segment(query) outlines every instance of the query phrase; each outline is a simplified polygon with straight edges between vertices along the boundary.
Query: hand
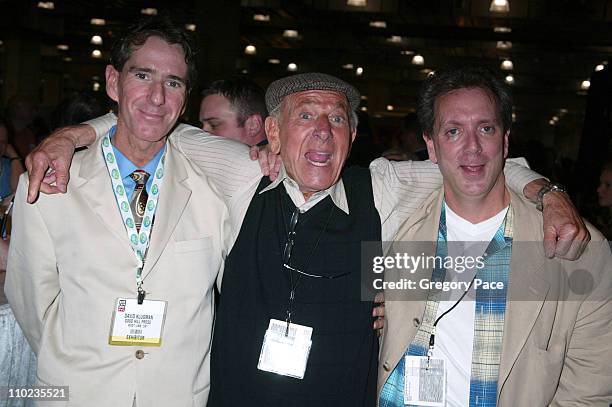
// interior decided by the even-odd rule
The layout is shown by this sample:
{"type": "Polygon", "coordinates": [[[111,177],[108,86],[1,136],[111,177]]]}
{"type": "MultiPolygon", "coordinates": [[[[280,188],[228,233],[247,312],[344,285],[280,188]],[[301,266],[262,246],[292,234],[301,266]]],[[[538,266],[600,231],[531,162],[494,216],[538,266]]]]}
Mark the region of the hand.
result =
{"type": "Polygon", "coordinates": [[[556,192],[550,192],[543,196],[544,243],[545,255],[550,258],[555,257],[571,260],[579,258],[589,242],[591,237],[582,219],[566,193],[556,192]]]}
{"type": "Polygon", "coordinates": [[[274,181],[277,177],[279,173],[280,169],[280,165],[282,162],[280,155],[272,153],[268,144],[264,146],[251,146],[249,154],[252,161],[259,160],[261,171],[263,176],[269,176],[271,181],[274,181]]]}
{"type": "Polygon", "coordinates": [[[33,203],[37,198],[40,191],[47,194],[65,193],[69,179],[69,169],[75,149],[79,139],[84,133],[93,132],[93,129],[87,125],[77,125],[59,129],[41,142],[26,158],[25,164],[29,174],[28,203],[33,203]]]}
{"type": "Polygon", "coordinates": [[[374,300],[374,304],[379,304],[373,308],[372,316],[377,318],[376,319],[373,324],[373,330],[380,330],[384,327],[385,305],[384,292],[380,291],[382,292],[377,293],[374,300]]]}

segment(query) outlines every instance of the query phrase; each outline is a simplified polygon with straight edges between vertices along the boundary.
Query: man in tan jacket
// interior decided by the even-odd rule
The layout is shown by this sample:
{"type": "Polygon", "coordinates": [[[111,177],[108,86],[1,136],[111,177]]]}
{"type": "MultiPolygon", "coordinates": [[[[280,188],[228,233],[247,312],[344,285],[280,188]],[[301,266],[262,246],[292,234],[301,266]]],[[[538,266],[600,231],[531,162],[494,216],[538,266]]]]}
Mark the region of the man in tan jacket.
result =
{"type": "MultiPolygon", "coordinates": [[[[612,301],[612,259],[608,243],[596,229],[589,227],[593,241],[577,262],[546,258],[539,243],[543,238],[541,219],[533,205],[507,189],[503,169],[508,150],[512,102],[505,85],[486,69],[465,67],[437,73],[424,84],[419,100],[419,114],[430,158],[440,166],[444,186],[431,195],[423,207],[404,223],[387,258],[384,281],[376,284],[386,289],[386,319],[379,362],[379,406],[425,405],[430,406],[528,406],[571,405],[608,406],[612,399],[612,301]],[[421,260],[420,266],[409,269],[414,260],[421,260]]],[[[550,191],[549,187],[539,192],[540,201],[550,191]]]]}

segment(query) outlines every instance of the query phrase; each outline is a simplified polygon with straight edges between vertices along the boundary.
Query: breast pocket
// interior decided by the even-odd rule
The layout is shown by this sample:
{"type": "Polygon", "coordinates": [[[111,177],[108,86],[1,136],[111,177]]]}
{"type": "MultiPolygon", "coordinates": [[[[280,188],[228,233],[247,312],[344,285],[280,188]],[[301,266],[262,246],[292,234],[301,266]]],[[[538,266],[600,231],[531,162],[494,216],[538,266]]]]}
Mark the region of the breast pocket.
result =
{"type": "Polygon", "coordinates": [[[179,253],[183,253],[201,251],[206,251],[212,249],[212,238],[209,236],[204,238],[185,240],[175,241],[175,252],[179,253]]]}

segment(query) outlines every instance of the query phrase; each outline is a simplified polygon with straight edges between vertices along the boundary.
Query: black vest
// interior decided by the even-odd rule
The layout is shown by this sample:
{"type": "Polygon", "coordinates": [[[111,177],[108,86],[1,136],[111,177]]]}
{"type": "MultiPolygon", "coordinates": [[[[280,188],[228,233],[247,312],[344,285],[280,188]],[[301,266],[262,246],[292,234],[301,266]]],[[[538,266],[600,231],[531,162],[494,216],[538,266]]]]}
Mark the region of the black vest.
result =
{"type": "Polygon", "coordinates": [[[270,191],[258,193],[271,183],[268,178],[263,178],[249,207],[236,242],[226,261],[221,296],[215,322],[211,362],[211,390],[208,406],[375,406],[376,392],[378,341],[372,327],[372,302],[361,301],[360,274],[361,241],[381,241],[380,218],[375,208],[369,170],[354,167],[346,170],[342,176],[348,201],[350,216],[336,207],[329,196],[308,211],[299,215],[290,263],[294,267],[310,274],[329,276],[346,275],[331,279],[300,276],[296,291],[292,319],[294,323],[313,327],[312,344],[305,375],[301,380],[258,370],[257,366],[265,332],[271,319],[285,320],[290,288],[289,272],[282,266],[282,258],[291,216],[295,207],[282,184],[270,191]]]}

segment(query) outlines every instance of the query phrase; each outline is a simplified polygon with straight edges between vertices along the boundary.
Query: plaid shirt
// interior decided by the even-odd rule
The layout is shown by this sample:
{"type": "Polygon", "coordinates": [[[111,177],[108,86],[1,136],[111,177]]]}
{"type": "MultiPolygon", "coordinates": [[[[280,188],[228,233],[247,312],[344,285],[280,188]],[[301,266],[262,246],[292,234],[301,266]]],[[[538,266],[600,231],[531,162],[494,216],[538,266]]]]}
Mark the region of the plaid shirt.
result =
{"type": "MultiPolygon", "coordinates": [[[[502,282],[504,289],[476,289],[476,310],[474,318],[474,336],[470,388],[470,406],[496,406],[497,384],[502,343],[508,281],[512,248],[512,208],[509,208],[504,222],[498,230],[485,251],[485,267],[477,269],[475,278],[482,280],[483,284],[487,282],[502,282]]],[[[430,290],[421,324],[414,339],[403,356],[426,356],[429,348],[429,340],[436,317],[439,303],[438,294],[430,290]]],[[[404,357],[402,357],[382,388],[379,401],[381,407],[405,406],[403,400],[405,367],[404,357]]],[[[436,256],[446,257],[447,249],[445,205],[443,204],[440,219],[436,256]]],[[[447,271],[441,267],[435,267],[432,273],[431,281],[444,281],[447,271]]]]}

